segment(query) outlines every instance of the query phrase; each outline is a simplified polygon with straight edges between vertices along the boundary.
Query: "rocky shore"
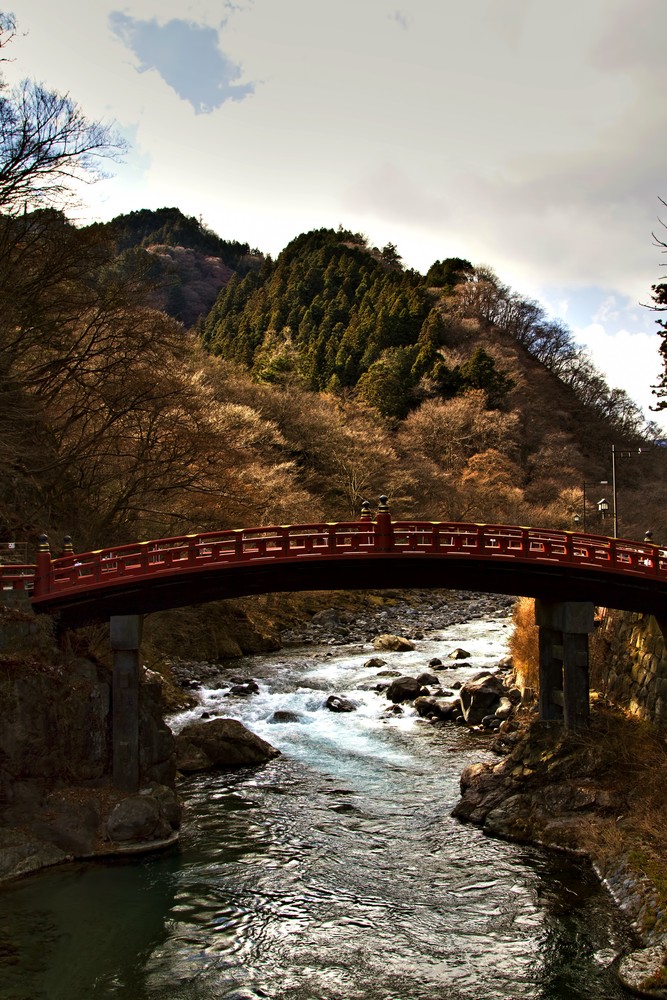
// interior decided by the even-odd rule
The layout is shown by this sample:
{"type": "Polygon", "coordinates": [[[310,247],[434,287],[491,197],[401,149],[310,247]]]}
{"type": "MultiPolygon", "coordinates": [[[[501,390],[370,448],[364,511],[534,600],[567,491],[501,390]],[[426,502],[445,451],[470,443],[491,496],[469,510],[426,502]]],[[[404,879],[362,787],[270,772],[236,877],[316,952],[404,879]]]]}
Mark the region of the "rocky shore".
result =
{"type": "Polygon", "coordinates": [[[173,737],[164,720],[160,685],[146,675],[140,689],[141,793],[129,796],[113,788],[111,781],[111,742],[110,711],[112,684],[110,668],[95,658],[57,649],[49,620],[15,608],[0,613],[0,881],[71,860],[131,852],[162,847],[175,841],[181,816],[175,789],[176,772],[173,737]]]}
{"type": "Polygon", "coordinates": [[[461,775],[461,798],[452,812],[456,818],[479,826],[485,834],[575,854],[590,861],[622,911],[627,915],[636,935],[635,948],[620,960],[618,971],[622,983],[642,996],[667,999],[667,897],[657,878],[648,878],[642,867],[650,868],[651,849],[662,854],[662,842],[650,844],[652,831],[642,824],[647,813],[661,823],[648,798],[651,781],[651,736],[644,727],[601,702],[593,706],[590,730],[576,734],[566,734],[560,725],[538,722],[532,709],[522,709],[515,719],[516,729],[496,737],[493,748],[500,758],[497,762],[472,764],[461,775]]]}
{"type": "MultiPolygon", "coordinates": [[[[382,597],[371,595],[368,601],[351,610],[332,605],[317,611],[310,619],[299,621],[281,632],[280,647],[285,648],[292,646],[364,646],[386,633],[399,634],[408,639],[418,640],[428,633],[478,619],[507,618],[511,613],[515,598],[505,596],[466,592],[414,591],[406,592],[383,592],[382,597]]],[[[172,657],[167,662],[170,675],[178,686],[183,690],[195,689],[203,684],[238,672],[233,662],[222,663],[218,660],[200,660],[172,657]]]]}
{"type": "MultiPolygon", "coordinates": [[[[27,606],[0,608],[0,882],[70,860],[161,849],[177,840],[181,814],[176,789],[177,761],[182,774],[204,767],[239,767],[269,759],[274,750],[250,735],[237,732],[230,721],[211,738],[212,728],[175,738],[164,720],[165,713],[187,704],[188,692],[214,677],[234,675],[234,660],[245,650],[276,649],[276,638],[263,635],[234,607],[227,617],[240,628],[238,643],[231,632],[225,650],[232,660],[174,661],[167,668],[170,680],[155,670],[145,670],[140,690],[141,762],[140,792],[132,796],[117,791],[111,783],[110,666],[85,652],[85,640],[78,651],[57,649],[49,619],[35,617],[27,606]]],[[[422,594],[371,597],[366,611],[326,609],[284,633],[283,644],[359,644],[408,622],[408,634],[416,638],[426,630],[489,615],[508,614],[511,600],[467,594],[444,595],[426,591],[422,594]]],[[[232,694],[252,694],[252,682],[240,675],[231,685],[232,694]]]]}

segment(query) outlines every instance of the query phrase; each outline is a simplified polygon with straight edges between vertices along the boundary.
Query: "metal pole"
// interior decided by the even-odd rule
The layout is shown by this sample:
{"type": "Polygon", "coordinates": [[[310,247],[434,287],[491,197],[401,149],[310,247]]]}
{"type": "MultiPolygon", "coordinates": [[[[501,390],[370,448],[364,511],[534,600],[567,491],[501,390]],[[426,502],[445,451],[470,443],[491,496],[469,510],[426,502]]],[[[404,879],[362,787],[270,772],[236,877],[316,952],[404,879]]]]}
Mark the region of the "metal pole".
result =
{"type": "Polygon", "coordinates": [[[586,532],[586,490],[586,483],[584,480],[583,485],[583,531],[586,532]]]}
{"type": "Polygon", "coordinates": [[[617,502],[616,469],[616,452],[615,445],[611,444],[612,462],[612,482],[613,504],[613,536],[614,538],[618,537],[618,525],[617,502]]]}

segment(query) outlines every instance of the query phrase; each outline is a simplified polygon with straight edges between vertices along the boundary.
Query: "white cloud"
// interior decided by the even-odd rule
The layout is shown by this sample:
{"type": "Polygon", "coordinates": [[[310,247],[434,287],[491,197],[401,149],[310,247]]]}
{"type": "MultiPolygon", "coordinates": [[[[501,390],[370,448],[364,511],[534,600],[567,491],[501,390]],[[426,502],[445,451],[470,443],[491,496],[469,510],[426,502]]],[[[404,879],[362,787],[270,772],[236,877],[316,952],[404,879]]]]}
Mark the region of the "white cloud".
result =
{"type": "Polygon", "coordinates": [[[664,415],[651,412],[650,407],[656,404],[656,397],[652,394],[651,386],[656,384],[662,370],[658,349],[659,341],[655,333],[632,333],[625,329],[614,329],[600,322],[594,322],[582,328],[573,328],[575,339],[590,350],[596,365],[605,375],[611,388],[622,388],[643,410],[647,418],[654,421],[667,429],[667,420],[664,415]]]}
{"type": "Polygon", "coordinates": [[[606,322],[619,320],[620,316],[617,299],[615,295],[608,295],[602,302],[600,306],[593,316],[593,324],[603,324],[606,322]]]}

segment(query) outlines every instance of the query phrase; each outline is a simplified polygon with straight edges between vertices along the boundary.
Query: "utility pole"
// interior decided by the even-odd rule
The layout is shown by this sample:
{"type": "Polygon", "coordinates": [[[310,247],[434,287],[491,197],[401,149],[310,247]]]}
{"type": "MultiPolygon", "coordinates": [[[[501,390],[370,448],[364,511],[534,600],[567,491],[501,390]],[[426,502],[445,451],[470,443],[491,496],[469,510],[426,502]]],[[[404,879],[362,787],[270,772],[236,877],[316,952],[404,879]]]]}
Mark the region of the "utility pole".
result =
{"type": "Polygon", "coordinates": [[[618,518],[617,495],[616,462],[616,456],[625,457],[630,457],[633,455],[642,455],[642,447],[631,449],[622,449],[617,452],[616,447],[613,443],[611,446],[612,468],[612,484],[613,506],[613,537],[618,537],[618,518]]]}
{"type": "Polygon", "coordinates": [[[614,538],[618,537],[618,525],[617,502],[616,468],[616,449],[614,444],[611,445],[612,461],[612,485],[613,507],[613,536],[614,538]]]}

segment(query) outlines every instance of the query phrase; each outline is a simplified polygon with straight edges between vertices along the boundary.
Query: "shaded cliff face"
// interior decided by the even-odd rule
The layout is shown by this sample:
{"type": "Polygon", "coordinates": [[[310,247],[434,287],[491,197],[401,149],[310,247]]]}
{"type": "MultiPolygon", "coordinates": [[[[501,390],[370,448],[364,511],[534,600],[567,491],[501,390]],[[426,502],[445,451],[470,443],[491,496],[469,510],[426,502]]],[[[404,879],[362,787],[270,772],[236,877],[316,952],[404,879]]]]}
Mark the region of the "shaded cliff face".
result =
{"type": "MultiPolygon", "coordinates": [[[[61,665],[44,664],[32,657],[21,658],[5,656],[0,662],[0,814],[22,797],[24,788],[47,789],[62,785],[88,784],[109,779],[111,771],[111,674],[105,667],[84,659],[76,659],[61,665]]],[[[162,718],[159,685],[143,683],[141,690],[140,719],[142,752],[141,767],[141,783],[173,783],[175,772],[171,733],[162,718]]]]}
{"type": "Polygon", "coordinates": [[[173,788],[176,774],[173,736],[163,720],[160,684],[143,682],[140,689],[140,781],[143,799],[151,802],[120,837],[117,819],[119,804],[128,798],[112,787],[111,702],[111,671],[101,663],[81,657],[64,657],[49,641],[48,629],[28,614],[14,611],[0,616],[0,828],[0,880],[74,857],[85,857],[126,849],[129,843],[170,840],[179,822],[179,808],[173,788]]]}

